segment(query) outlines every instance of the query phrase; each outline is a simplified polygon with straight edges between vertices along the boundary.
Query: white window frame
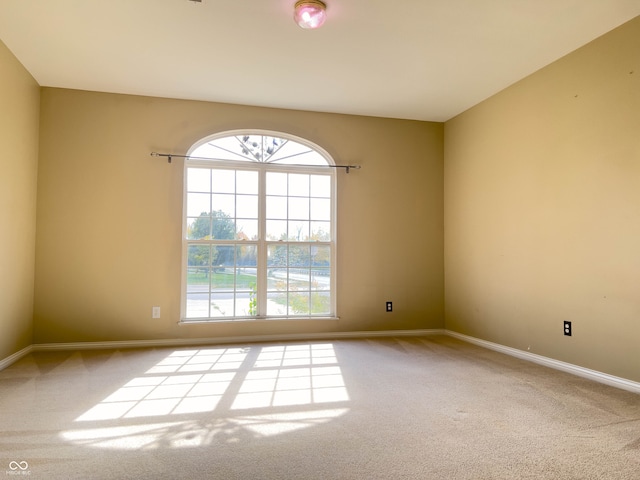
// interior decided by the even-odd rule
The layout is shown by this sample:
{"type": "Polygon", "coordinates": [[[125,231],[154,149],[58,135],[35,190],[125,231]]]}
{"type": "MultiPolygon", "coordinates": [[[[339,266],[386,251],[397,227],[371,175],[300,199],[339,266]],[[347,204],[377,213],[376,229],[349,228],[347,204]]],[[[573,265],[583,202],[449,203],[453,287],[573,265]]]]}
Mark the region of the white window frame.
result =
{"type": "MultiPolygon", "coordinates": [[[[281,132],[262,130],[243,130],[223,131],[206,137],[196,142],[189,150],[184,162],[182,230],[181,297],[180,324],[193,324],[246,321],[283,320],[338,320],[336,311],[337,299],[337,270],[336,266],[337,252],[337,179],[335,162],[328,152],[321,147],[303,138],[281,132]],[[189,167],[197,167],[213,169],[246,170],[257,171],[259,176],[258,199],[259,215],[258,240],[250,243],[258,243],[258,260],[257,273],[258,279],[257,286],[258,316],[187,317],[187,296],[188,246],[191,242],[187,238],[187,172],[189,167]],[[267,284],[266,280],[267,264],[267,245],[280,243],[266,240],[266,173],[272,171],[286,173],[321,174],[330,176],[331,214],[330,223],[331,227],[330,240],[318,244],[330,246],[330,313],[319,315],[287,315],[267,316],[267,284]],[[318,153],[327,162],[327,166],[305,165],[294,165],[260,162],[211,159],[188,158],[197,148],[206,143],[222,138],[242,135],[258,135],[282,138],[304,145],[318,153]]],[[[242,244],[243,240],[225,240],[220,243],[231,244],[242,244]]],[[[287,242],[287,244],[313,244],[317,242],[287,242]]]]}

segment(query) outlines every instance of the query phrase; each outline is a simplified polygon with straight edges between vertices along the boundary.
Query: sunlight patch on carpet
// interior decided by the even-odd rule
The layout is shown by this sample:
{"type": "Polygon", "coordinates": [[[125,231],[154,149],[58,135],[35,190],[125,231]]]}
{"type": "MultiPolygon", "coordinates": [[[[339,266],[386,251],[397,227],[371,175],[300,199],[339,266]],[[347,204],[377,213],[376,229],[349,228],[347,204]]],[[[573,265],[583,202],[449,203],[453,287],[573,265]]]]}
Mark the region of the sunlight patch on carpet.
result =
{"type": "Polygon", "coordinates": [[[247,438],[269,437],[319,425],[340,417],[350,411],[346,406],[350,399],[332,343],[312,344],[176,350],[145,372],[133,378],[100,402],[75,419],[78,424],[86,423],[88,428],[74,428],[61,433],[62,437],[73,443],[105,448],[134,449],[195,447],[218,442],[235,443],[247,438]]]}
{"type": "Polygon", "coordinates": [[[216,442],[239,443],[248,436],[255,439],[288,433],[324,424],[348,413],[348,408],[316,410],[276,414],[254,415],[222,419],[203,423],[194,421],[170,422],[69,430],[61,433],[62,438],[77,445],[110,449],[133,450],[153,450],[161,448],[185,448],[206,446],[216,442]]]}

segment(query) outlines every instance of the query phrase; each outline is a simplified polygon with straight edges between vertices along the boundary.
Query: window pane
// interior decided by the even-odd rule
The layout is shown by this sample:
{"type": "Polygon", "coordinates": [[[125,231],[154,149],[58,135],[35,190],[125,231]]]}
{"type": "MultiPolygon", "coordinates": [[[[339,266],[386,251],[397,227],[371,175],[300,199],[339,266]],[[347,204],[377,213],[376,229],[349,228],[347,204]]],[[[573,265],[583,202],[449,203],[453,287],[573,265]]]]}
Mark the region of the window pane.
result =
{"type": "Polygon", "coordinates": [[[291,245],[289,249],[289,267],[297,267],[299,266],[306,267],[310,266],[310,249],[308,245],[291,245]]]}
{"type": "Polygon", "coordinates": [[[291,157],[296,157],[310,151],[310,149],[308,146],[289,140],[284,144],[280,146],[278,150],[274,154],[270,160],[274,162],[282,163],[284,159],[291,157]]]}
{"type": "Polygon", "coordinates": [[[236,195],[214,194],[212,197],[212,211],[222,212],[226,215],[230,217],[235,217],[235,205],[236,195]]]}
{"type": "Polygon", "coordinates": [[[251,295],[248,293],[243,294],[239,294],[236,298],[235,309],[235,316],[247,317],[248,316],[255,316],[257,313],[257,304],[255,300],[255,294],[251,295]]]}
{"type": "Polygon", "coordinates": [[[287,197],[271,196],[266,196],[266,218],[271,219],[287,219],[287,197]]]}
{"type": "Polygon", "coordinates": [[[235,282],[233,269],[229,268],[219,268],[217,267],[213,269],[211,276],[211,290],[219,292],[224,291],[233,292],[235,282]]]}
{"type": "Polygon", "coordinates": [[[241,194],[258,194],[258,172],[254,171],[250,171],[238,170],[236,173],[236,193],[241,194]]]}
{"type": "Polygon", "coordinates": [[[249,218],[258,219],[258,197],[253,195],[238,195],[236,198],[236,216],[239,218],[249,218]]]}
{"type": "Polygon", "coordinates": [[[239,143],[236,138],[237,137],[226,137],[214,140],[199,146],[191,154],[192,157],[226,160],[246,161],[248,159],[241,153],[239,143]]]}
{"type": "Polygon", "coordinates": [[[302,268],[290,268],[289,271],[289,276],[288,291],[306,291],[310,290],[310,270],[302,268]]]}
{"type": "Polygon", "coordinates": [[[288,286],[288,273],[286,268],[267,268],[267,275],[268,283],[267,287],[269,291],[282,291],[287,290],[288,286]]]}
{"type": "Polygon", "coordinates": [[[230,317],[234,316],[234,296],[232,292],[227,293],[217,293],[211,295],[211,317],[230,317]]]}
{"type": "Polygon", "coordinates": [[[309,198],[288,198],[288,219],[309,220],[309,198]]]}
{"type": "Polygon", "coordinates": [[[271,157],[277,153],[285,146],[291,143],[295,143],[288,140],[276,137],[268,136],[263,136],[263,149],[264,161],[270,160],[271,157]]]}
{"type": "Polygon", "coordinates": [[[210,208],[211,196],[208,194],[196,193],[189,193],[187,196],[187,216],[194,217],[200,216],[203,213],[207,214],[210,212],[211,206],[210,208]]]}
{"type": "Polygon", "coordinates": [[[310,289],[317,291],[330,291],[330,269],[320,269],[314,268],[311,272],[311,280],[310,289]]]}
{"type": "Polygon", "coordinates": [[[267,316],[287,316],[287,298],[286,294],[280,293],[269,293],[267,296],[267,316]]]}
{"type": "Polygon", "coordinates": [[[257,266],[257,247],[254,243],[254,245],[240,245],[236,246],[236,265],[247,269],[251,269],[252,274],[255,276],[255,269],[257,266]]]}
{"type": "Polygon", "coordinates": [[[287,238],[287,222],[283,220],[266,220],[266,236],[268,240],[283,240],[287,238]]]}
{"type": "Polygon", "coordinates": [[[236,226],[237,230],[235,238],[241,240],[258,240],[258,220],[236,220],[236,226]]]}
{"type": "Polygon", "coordinates": [[[330,314],[330,305],[331,305],[329,292],[312,292],[310,302],[311,309],[310,310],[310,314],[315,315],[325,314],[326,315],[330,314]]]}
{"type": "Polygon", "coordinates": [[[210,272],[209,268],[187,268],[187,292],[206,292],[209,290],[209,286],[210,278],[209,279],[210,272]]]}
{"type": "Polygon", "coordinates": [[[204,318],[209,317],[209,298],[207,293],[187,293],[186,298],[186,318],[204,318]]]}
{"type": "Polygon", "coordinates": [[[307,151],[298,155],[292,156],[278,160],[278,163],[284,164],[295,165],[327,165],[327,161],[321,155],[314,151],[308,149],[308,147],[302,146],[307,149],[307,151]]]}
{"type": "Polygon", "coordinates": [[[326,175],[311,175],[310,182],[310,195],[313,197],[317,197],[330,198],[331,194],[331,186],[330,177],[326,175]]]}
{"type": "Polygon", "coordinates": [[[305,174],[289,174],[289,186],[288,194],[291,196],[309,196],[309,175],[305,174]]]}
{"type": "Polygon", "coordinates": [[[288,239],[291,241],[309,241],[309,222],[305,221],[288,221],[288,239]]]}
{"type": "Polygon", "coordinates": [[[318,220],[329,221],[331,217],[331,203],[329,199],[321,199],[311,198],[310,201],[310,218],[313,220],[318,220]]]}
{"type": "Polygon", "coordinates": [[[236,228],[235,223],[233,219],[220,212],[214,212],[214,217],[212,220],[212,238],[216,240],[234,239],[236,236],[236,228]]]}
{"type": "Polygon", "coordinates": [[[188,266],[210,266],[210,245],[189,245],[187,251],[188,256],[187,261],[188,266]]]}
{"type": "Polygon", "coordinates": [[[330,241],[330,222],[311,222],[310,226],[311,230],[310,239],[318,241],[330,241]]]}
{"type": "Polygon", "coordinates": [[[224,268],[234,266],[234,246],[230,245],[226,245],[222,246],[212,246],[212,265],[217,266],[216,271],[224,271],[224,268]]]}
{"type": "Polygon", "coordinates": [[[281,280],[282,280],[281,276],[284,275],[286,279],[286,270],[278,268],[267,268],[267,289],[270,291],[282,290],[282,284],[281,280]]]}
{"type": "Polygon", "coordinates": [[[242,268],[237,268],[236,271],[236,290],[241,291],[255,291],[256,287],[256,280],[255,269],[249,270],[242,268]]]}
{"type": "Polygon", "coordinates": [[[288,245],[269,245],[267,249],[267,256],[268,254],[267,263],[268,266],[277,266],[284,267],[287,265],[287,261],[288,245]]]}
{"type": "Polygon", "coordinates": [[[223,170],[213,169],[212,172],[212,192],[217,193],[235,193],[235,170],[223,170]]]}
{"type": "Polygon", "coordinates": [[[262,135],[246,135],[242,136],[235,136],[238,140],[240,148],[244,156],[250,157],[254,160],[258,161],[262,161],[263,156],[262,141],[262,135]]]}
{"type": "Polygon", "coordinates": [[[309,302],[310,296],[308,292],[289,292],[288,307],[289,305],[288,313],[291,315],[306,315],[310,313],[309,302]]]}
{"type": "Polygon", "coordinates": [[[207,215],[203,215],[197,218],[189,218],[187,226],[187,238],[196,240],[201,239],[209,238],[211,234],[211,217],[207,215]]]}
{"type": "Polygon", "coordinates": [[[324,245],[312,245],[310,250],[311,252],[311,266],[323,266],[325,267],[330,266],[331,256],[331,247],[324,245]]]}
{"type": "Polygon", "coordinates": [[[211,169],[195,168],[189,168],[187,171],[187,190],[190,192],[211,192],[211,169]]]}
{"type": "Polygon", "coordinates": [[[287,196],[287,174],[283,173],[267,172],[266,177],[266,195],[276,195],[287,196]]]}

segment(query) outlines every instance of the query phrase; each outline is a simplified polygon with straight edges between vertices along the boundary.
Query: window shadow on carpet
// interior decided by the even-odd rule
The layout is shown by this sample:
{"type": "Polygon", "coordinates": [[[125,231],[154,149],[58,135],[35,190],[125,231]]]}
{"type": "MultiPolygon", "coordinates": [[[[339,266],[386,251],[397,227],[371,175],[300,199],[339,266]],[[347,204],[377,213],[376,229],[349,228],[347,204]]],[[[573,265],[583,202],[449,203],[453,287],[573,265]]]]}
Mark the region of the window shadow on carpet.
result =
{"type": "Polygon", "coordinates": [[[236,443],[245,440],[278,435],[312,427],[332,421],[348,412],[350,399],[333,343],[309,343],[264,346],[203,348],[173,351],[146,371],[138,373],[126,383],[75,419],[73,427],[60,433],[63,439],[76,445],[127,450],[197,447],[219,443],[236,443]]]}

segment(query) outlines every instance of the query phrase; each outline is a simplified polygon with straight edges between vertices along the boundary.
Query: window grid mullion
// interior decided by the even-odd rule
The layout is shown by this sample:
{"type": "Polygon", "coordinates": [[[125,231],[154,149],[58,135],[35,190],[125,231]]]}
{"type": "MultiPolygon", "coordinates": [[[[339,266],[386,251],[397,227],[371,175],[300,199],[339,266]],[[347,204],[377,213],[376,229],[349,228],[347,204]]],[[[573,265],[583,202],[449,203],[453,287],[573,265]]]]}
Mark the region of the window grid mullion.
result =
{"type": "Polygon", "coordinates": [[[262,167],[259,171],[258,198],[259,218],[258,234],[257,263],[256,282],[257,280],[257,313],[258,317],[267,317],[267,291],[268,287],[267,268],[266,222],[266,168],[262,167]]]}
{"type": "Polygon", "coordinates": [[[212,250],[214,249],[210,241],[208,244],[209,248],[209,260],[207,268],[208,280],[207,303],[208,303],[207,307],[208,317],[211,318],[212,314],[211,310],[212,306],[212,298],[213,276],[213,268],[211,260],[213,254],[212,250]]]}

